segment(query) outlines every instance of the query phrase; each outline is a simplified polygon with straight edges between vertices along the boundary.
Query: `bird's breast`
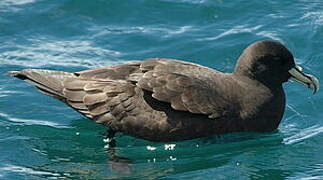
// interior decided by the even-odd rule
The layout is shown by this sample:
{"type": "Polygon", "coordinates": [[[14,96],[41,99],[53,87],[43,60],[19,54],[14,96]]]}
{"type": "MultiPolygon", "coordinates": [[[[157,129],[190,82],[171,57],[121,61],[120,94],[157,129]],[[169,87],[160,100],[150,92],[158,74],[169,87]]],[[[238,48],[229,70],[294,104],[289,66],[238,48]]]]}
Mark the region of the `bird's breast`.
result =
{"type": "Polygon", "coordinates": [[[258,132],[271,131],[277,128],[282,119],[285,107],[285,95],[282,88],[274,91],[270,91],[251,94],[246,99],[242,107],[240,112],[240,116],[242,120],[245,131],[256,131],[258,132]]]}

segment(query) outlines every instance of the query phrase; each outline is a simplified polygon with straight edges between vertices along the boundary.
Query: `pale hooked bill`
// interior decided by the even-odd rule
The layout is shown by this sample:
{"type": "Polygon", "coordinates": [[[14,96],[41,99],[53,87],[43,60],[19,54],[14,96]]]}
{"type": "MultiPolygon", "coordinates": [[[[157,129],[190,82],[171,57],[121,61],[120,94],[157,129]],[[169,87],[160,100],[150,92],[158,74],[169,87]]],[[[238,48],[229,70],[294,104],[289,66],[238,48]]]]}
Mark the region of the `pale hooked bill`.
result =
{"type": "Polygon", "coordinates": [[[308,86],[313,92],[313,94],[314,94],[319,91],[319,80],[315,76],[308,74],[306,74],[302,72],[303,68],[300,66],[295,66],[297,67],[290,69],[288,72],[293,76],[290,79],[290,80],[301,83],[308,86]]]}

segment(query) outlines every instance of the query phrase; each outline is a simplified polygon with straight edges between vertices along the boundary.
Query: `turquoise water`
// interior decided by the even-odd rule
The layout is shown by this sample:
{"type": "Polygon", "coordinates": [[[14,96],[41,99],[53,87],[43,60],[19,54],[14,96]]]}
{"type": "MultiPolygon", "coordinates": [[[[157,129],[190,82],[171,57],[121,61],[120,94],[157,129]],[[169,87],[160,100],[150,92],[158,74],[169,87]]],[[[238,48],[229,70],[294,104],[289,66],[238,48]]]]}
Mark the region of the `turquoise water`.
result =
{"type": "Polygon", "coordinates": [[[41,68],[70,71],[75,71],[107,65],[111,65],[134,59],[142,59],[152,57],[163,57],[183,59],[227,72],[233,71],[236,59],[245,47],[256,40],[271,39],[280,41],[294,53],[297,63],[301,64],[306,71],[322,79],[323,57],[323,2],[319,0],[254,1],[196,0],[66,0],[55,1],[47,0],[0,0],[0,179],[112,179],[116,178],[131,179],[207,179],[323,179],[323,96],[322,91],[315,95],[301,85],[293,83],[286,84],[287,105],[283,121],[277,131],[265,134],[231,134],[173,143],[154,143],[121,135],[117,137],[117,155],[133,160],[128,163],[111,163],[104,138],[105,128],[93,123],[59,102],[41,94],[28,84],[3,75],[7,71],[28,68],[41,68]]]}

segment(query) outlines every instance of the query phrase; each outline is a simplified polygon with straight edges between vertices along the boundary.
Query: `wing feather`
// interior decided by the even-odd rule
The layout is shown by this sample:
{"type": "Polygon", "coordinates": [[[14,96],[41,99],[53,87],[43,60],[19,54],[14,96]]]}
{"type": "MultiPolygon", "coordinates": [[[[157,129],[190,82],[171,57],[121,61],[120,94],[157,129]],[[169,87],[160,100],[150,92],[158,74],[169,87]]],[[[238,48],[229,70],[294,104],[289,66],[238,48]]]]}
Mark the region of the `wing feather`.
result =
{"type": "Polygon", "coordinates": [[[178,111],[186,111],[197,114],[204,114],[211,118],[218,118],[223,116],[227,111],[226,103],[222,98],[221,94],[216,84],[219,84],[221,78],[213,78],[221,76],[218,72],[205,67],[190,63],[168,59],[160,59],[156,58],[143,61],[137,61],[127,62],[121,65],[110,66],[73,73],[69,73],[56,71],[38,70],[28,70],[20,72],[11,72],[8,74],[30,82],[34,84],[44,93],[59,99],[87,117],[98,123],[104,124],[117,131],[121,131],[127,134],[143,137],[148,137],[155,140],[172,139],[178,136],[172,136],[172,133],[185,133],[180,131],[185,127],[185,120],[178,120],[182,117],[188,117],[192,114],[178,111]],[[170,136],[164,138],[159,135],[165,133],[170,136]],[[161,133],[159,134],[150,135],[154,133],[161,133]]]}
{"type": "Polygon", "coordinates": [[[141,88],[153,92],[152,97],[158,100],[171,103],[171,107],[176,110],[184,111],[188,111],[192,113],[210,115],[215,113],[220,114],[225,107],[219,107],[217,101],[221,99],[214,85],[213,78],[218,72],[205,67],[190,63],[180,61],[164,59],[152,59],[143,62],[140,67],[144,73],[144,74],[137,84],[141,88]]]}

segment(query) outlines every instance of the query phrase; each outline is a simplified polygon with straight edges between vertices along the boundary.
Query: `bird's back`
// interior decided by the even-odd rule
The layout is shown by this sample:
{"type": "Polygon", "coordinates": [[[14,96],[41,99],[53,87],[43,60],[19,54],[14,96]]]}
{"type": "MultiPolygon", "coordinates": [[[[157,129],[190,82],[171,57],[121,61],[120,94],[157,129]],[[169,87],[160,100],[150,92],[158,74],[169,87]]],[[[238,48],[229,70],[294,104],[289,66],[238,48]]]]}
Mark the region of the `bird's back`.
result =
{"type": "Polygon", "coordinates": [[[44,93],[60,100],[87,117],[112,129],[130,135],[153,141],[173,141],[196,138],[211,135],[245,130],[241,120],[244,109],[250,107],[237,95],[241,93],[248,95],[246,87],[238,83],[232,74],[226,74],[198,65],[181,61],[166,59],[150,59],[143,61],[132,61],[119,65],[105,67],[73,73],[43,70],[25,70],[18,72],[11,72],[10,75],[29,81],[44,93]],[[232,93],[227,93],[233,89],[237,89],[232,93]]]}

